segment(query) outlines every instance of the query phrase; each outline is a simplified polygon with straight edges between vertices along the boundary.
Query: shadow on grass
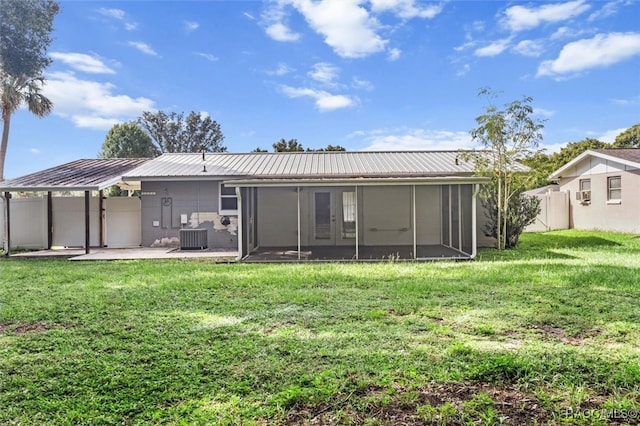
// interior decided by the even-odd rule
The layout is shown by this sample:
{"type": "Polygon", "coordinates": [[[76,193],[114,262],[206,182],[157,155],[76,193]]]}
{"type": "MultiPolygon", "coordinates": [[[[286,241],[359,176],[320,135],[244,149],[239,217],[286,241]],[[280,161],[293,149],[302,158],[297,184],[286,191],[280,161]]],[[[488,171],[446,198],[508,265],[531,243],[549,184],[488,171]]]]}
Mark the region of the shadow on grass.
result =
{"type": "MultiPolygon", "coordinates": [[[[537,233],[528,233],[521,236],[520,243],[516,248],[507,250],[500,251],[495,249],[487,248],[479,250],[478,258],[485,261],[545,259],[574,259],[579,258],[580,251],[591,251],[600,249],[615,248],[621,248],[626,245],[615,240],[613,235],[611,239],[593,235],[585,232],[584,235],[580,235],[577,231],[573,231],[569,234],[564,234],[562,230],[557,232],[537,233]],[[575,255],[560,252],[557,250],[575,250],[575,255]]],[[[631,252],[635,249],[630,248],[631,252]]]]}

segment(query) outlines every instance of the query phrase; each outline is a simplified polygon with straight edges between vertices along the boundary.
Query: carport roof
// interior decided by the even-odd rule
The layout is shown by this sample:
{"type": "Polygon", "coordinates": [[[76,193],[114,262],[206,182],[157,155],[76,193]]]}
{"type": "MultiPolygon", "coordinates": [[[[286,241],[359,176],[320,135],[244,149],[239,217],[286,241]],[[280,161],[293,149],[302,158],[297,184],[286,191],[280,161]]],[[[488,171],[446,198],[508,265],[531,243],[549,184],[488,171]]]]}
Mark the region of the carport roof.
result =
{"type": "Polygon", "coordinates": [[[71,162],[0,183],[0,192],[31,191],[85,191],[102,190],[120,182],[123,174],[149,161],[149,159],[126,159],[82,159],[71,162]]]}

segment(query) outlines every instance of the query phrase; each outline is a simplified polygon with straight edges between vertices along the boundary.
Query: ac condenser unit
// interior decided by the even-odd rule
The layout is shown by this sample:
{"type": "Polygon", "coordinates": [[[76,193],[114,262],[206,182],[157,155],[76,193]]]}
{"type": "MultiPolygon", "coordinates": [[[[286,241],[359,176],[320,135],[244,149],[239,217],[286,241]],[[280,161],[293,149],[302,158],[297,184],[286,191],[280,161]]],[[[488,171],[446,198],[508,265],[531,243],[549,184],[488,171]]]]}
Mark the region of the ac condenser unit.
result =
{"type": "Polygon", "coordinates": [[[180,240],[180,250],[203,250],[208,248],[207,237],[207,229],[181,229],[179,238],[180,240]]]}

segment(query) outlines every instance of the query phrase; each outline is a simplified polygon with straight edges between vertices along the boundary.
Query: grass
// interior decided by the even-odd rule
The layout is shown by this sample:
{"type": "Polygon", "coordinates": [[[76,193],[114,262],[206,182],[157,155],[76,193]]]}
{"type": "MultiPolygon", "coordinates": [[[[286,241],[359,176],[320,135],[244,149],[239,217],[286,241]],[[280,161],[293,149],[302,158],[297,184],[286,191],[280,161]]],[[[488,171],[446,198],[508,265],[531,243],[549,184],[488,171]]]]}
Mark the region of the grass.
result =
{"type": "Polygon", "coordinates": [[[278,264],[214,264],[198,261],[69,262],[65,260],[7,259],[0,261],[0,424],[452,424],[636,424],[640,400],[640,238],[633,235],[597,232],[561,231],[523,236],[519,249],[503,252],[484,250],[474,262],[278,264]]]}

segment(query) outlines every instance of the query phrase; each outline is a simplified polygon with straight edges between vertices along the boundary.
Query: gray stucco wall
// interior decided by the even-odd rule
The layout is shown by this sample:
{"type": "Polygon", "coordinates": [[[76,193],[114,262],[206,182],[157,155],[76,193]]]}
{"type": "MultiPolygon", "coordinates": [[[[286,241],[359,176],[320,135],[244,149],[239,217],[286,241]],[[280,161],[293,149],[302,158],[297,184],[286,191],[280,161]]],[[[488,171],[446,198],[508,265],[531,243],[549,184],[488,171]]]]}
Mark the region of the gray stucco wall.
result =
{"type": "Polygon", "coordinates": [[[219,181],[142,181],[141,190],[142,246],[176,246],[179,242],[179,232],[181,228],[207,228],[209,248],[237,248],[237,216],[223,216],[219,214],[219,181]],[[181,225],[181,215],[186,215],[187,223],[181,225]]]}

